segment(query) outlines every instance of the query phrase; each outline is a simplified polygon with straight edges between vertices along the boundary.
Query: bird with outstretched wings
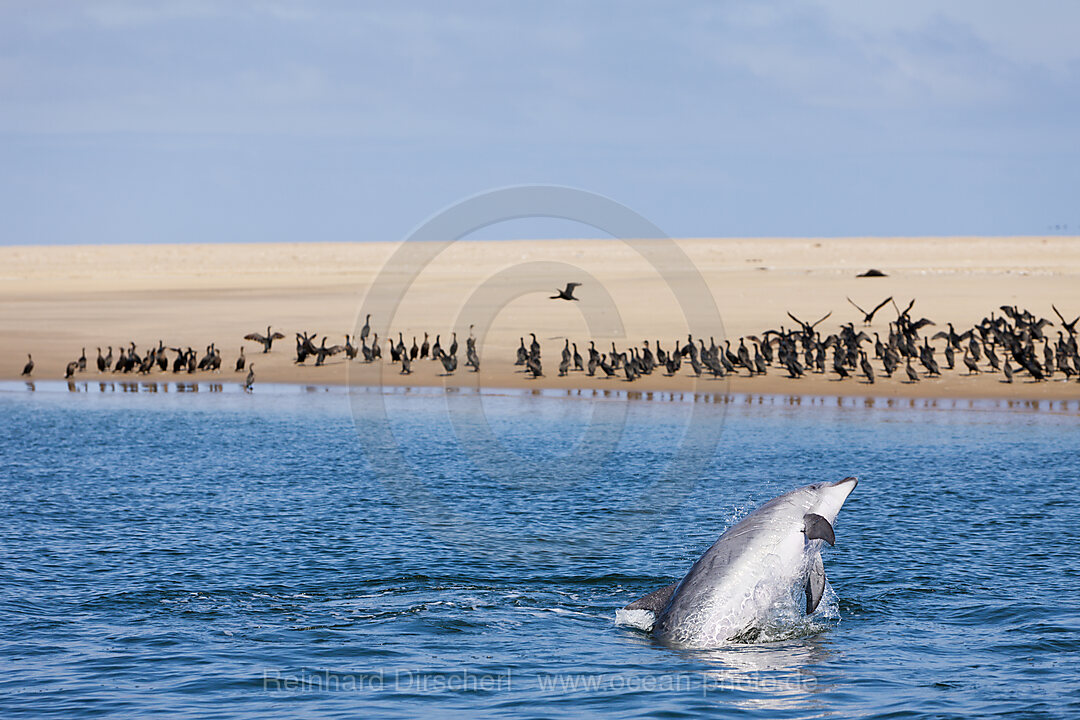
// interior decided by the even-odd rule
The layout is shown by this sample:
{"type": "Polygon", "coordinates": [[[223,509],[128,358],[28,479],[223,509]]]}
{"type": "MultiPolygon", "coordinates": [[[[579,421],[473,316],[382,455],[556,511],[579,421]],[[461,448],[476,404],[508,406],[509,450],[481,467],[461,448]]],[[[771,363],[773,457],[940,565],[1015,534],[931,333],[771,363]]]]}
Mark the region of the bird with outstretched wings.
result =
{"type": "Polygon", "coordinates": [[[868,325],[872,324],[873,318],[874,316],[883,306],[892,301],[892,296],[890,296],[877,305],[874,309],[868,312],[852,301],[850,297],[847,297],[848,302],[854,306],[858,310],[864,314],[864,324],[868,325]]]}
{"type": "Polygon", "coordinates": [[[576,301],[580,299],[573,296],[574,288],[581,286],[581,283],[571,282],[566,285],[566,288],[561,290],[557,289],[557,294],[548,299],[559,299],[576,301]]]}
{"type": "Polygon", "coordinates": [[[1080,321],[1080,315],[1071,322],[1067,322],[1058,309],[1052,304],[1053,309],[1061,321],[1063,328],[1071,335],[1075,334],[1078,321],[1080,321]]]}
{"type": "Polygon", "coordinates": [[[279,332],[271,332],[271,326],[268,326],[266,336],[256,332],[244,336],[245,340],[257,342],[263,345],[263,352],[267,353],[270,351],[273,341],[285,338],[285,335],[279,332]]]}

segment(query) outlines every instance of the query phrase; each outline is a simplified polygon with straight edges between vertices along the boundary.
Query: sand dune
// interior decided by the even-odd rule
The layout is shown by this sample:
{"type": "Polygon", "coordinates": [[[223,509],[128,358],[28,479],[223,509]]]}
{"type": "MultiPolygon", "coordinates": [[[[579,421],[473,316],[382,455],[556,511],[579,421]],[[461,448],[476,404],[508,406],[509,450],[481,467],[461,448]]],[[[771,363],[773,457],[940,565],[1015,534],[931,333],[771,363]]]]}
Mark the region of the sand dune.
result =
{"type": "MultiPolygon", "coordinates": [[[[789,381],[778,369],[764,377],[712,380],[656,374],[629,384],[619,378],[556,377],[560,351],[567,337],[583,352],[591,338],[603,350],[658,340],[668,349],[687,336],[733,338],[792,323],[787,312],[809,321],[833,313],[819,328],[827,333],[850,321],[861,327],[861,316],[844,298],[869,308],[890,294],[903,304],[915,297],[913,315],[966,328],[1003,304],[1018,305],[1056,321],[1051,302],[1071,317],[1080,314],[1080,238],[1006,238],[685,239],[675,242],[647,241],[634,246],[616,240],[464,241],[448,246],[429,262],[421,256],[435,247],[392,243],[0,247],[0,378],[16,379],[30,351],[40,380],[62,378],[65,365],[86,347],[92,379],[96,349],[131,343],[203,348],[213,342],[224,350],[224,381],[241,380],[230,370],[242,344],[261,382],[390,384],[701,391],[792,394],[957,397],[1080,398],[1080,383],[1063,381],[1002,383],[999,373],[972,377],[956,372],[912,385],[881,378],[873,385],[826,375],[789,381]],[[362,324],[364,312],[375,309],[371,327],[383,338],[401,333],[407,345],[427,332],[447,346],[455,330],[463,350],[469,324],[476,324],[483,370],[477,374],[462,369],[445,378],[438,363],[417,363],[413,375],[403,376],[389,362],[368,366],[334,357],[320,368],[293,365],[294,332],[311,330],[339,344],[362,324]],[[546,377],[531,381],[513,365],[514,348],[533,331],[542,343],[546,377]],[[267,355],[241,337],[270,324],[288,335],[267,355]],[[571,280],[582,282],[579,302],[549,300],[553,290],[571,280]],[[855,278],[871,266],[889,274],[884,278],[855,278]]],[[[884,333],[897,312],[887,305],[865,331],[884,333]]]]}

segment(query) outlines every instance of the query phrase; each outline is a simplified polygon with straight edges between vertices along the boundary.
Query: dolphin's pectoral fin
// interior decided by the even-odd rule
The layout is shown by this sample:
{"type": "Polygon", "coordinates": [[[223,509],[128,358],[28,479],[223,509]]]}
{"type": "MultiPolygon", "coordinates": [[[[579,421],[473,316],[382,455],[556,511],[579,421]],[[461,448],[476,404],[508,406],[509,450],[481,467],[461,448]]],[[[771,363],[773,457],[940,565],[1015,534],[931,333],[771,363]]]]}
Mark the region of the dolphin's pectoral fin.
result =
{"type": "Polygon", "coordinates": [[[835,532],[830,522],[820,515],[813,513],[809,513],[804,516],[804,531],[808,540],[820,539],[824,540],[831,546],[835,544],[835,532]]]}
{"type": "Polygon", "coordinates": [[[624,610],[646,610],[651,611],[658,617],[667,605],[679,582],[679,580],[665,587],[652,592],[625,606],[624,610]]]}
{"type": "Polygon", "coordinates": [[[823,595],[826,579],[822,559],[820,553],[815,553],[814,557],[811,562],[805,589],[806,599],[806,614],[811,614],[815,611],[823,595]]]}

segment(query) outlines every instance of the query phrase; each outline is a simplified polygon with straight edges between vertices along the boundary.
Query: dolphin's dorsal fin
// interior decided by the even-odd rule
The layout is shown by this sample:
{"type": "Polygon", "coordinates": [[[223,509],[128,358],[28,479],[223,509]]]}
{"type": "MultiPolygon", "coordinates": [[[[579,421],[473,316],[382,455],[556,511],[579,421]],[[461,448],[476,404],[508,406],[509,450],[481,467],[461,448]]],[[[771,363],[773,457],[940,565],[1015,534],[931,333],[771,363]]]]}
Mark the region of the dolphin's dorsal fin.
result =
{"type": "Polygon", "coordinates": [[[804,531],[808,540],[820,539],[824,540],[832,547],[835,543],[835,532],[830,522],[820,515],[813,513],[809,513],[804,516],[804,531]]]}
{"type": "Polygon", "coordinates": [[[679,580],[665,587],[654,591],[625,606],[624,610],[634,610],[636,609],[652,611],[655,615],[659,616],[670,600],[672,595],[679,583],[679,580]]]}
{"type": "Polygon", "coordinates": [[[820,553],[816,553],[811,561],[805,589],[806,599],[806,614],[811,614],[815,611],[823,595],[826,579],[822,559],[820,553]]]}

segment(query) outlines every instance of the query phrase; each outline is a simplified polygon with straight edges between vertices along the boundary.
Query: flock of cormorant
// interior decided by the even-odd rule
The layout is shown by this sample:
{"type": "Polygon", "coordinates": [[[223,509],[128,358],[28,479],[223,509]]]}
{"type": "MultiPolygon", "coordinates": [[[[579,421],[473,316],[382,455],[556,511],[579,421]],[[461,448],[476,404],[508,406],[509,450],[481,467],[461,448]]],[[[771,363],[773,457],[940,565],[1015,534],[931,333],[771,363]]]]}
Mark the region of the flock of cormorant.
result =
{"type": "MultiPolygon", "coordinates": [[[[870,325],[876,313],[891,302],[896,310],[896,319],[889,322],[887,339],[873,331],[873,339],[850,322],[825,337],[815,328],[831,316],[831,312],[812,323],[787,313],[797,327],[768,329],[757,335],[740,336],[736,350],[729,339],[720,347],[711,336],[707,347],[704,340],[688,334],[685,345],[676,340],[668,351],[655,341],[655,354],[648,341],[620,352],[613,342],[610,352],[600,352],[590,340],[587,364],[574,343],[567,339],[562,350],[559,377],[578,370],[595,377],[598,368],[606,379],[621,373],[627,382],[658,371],[670,377],[680,372],[685,361],[694,376],[726,377],[746,371],[748,376],[766,375],[771,367],[786,372],[791,379],[811,373],[836,376],[837,380],[861,375],[865,383],[874,384],[879,372],[890,378],[902,367],[908,384],[943,375],[934,341],[945,340],[942,350],[946,370],[956,370],[958,354],[969,375],[1001,371],[1004,383],[1012,383],[1019,373],[1037,382],[1049,380],[1059,373],[1067,380],[1080,375],[1080,356],[1077,349],[1076,328],[1080,316],[1069,322],[1052,306],[1062,326],[1054,342],[1044,331],[1055,323],[1014,306],[1001,306],[1001,315],[992,314],[960,333],[953,325],[930,336],[919,336],[926,327],[936,325],[930,318],[912,318],[913,299],[902,311],[889,296],[869,312],[848,299],[863,315],[863,325],[870,325]]],[[[536,377],[542,375],[540,347],[534,334],[528,348],[522,336],[515,363],[536,377]]]]}
{"type": "MultiPolygon", "coordinates": [[[[872,337],[849,322],[824,338],[817,328],[832,312],[811,323],[787,313],[796,326],[766,329],[758,335],[741,336],[733,350],[731,340],[723,340],[723,345],[688,335],[684,344],[676,339],[667,350],[657,341],[619,350],[613,341],[610,350],[600,351],[590,339],[586,359],[572,340],[565,338],[557,373],[561,377],[575,371],[603,379],[621,375],[628,383],[655,372],[674,377],[686,367],[692,376],[766,375],[771,368],[795,379],[810,374],[831,375],[837,380],[860,376],[872,385],[880,373],[889,378],[902,369],[907,383],[915,383],[958,368],[958,358],[969,375],[1002,372],[1003,382],[1012,383],[1019,374],[1036,381],[1050,380],[1059,372],[1067,380],[1080,375],[1076,333],[1080,315],[1070,322],[1052,305],[1061,327],[1053,339],[1047,331],[1055,322],[1014,306],[1000,306],[1001,315],[993,313],[959,333],[952,323],[930,336],[925,328],[937,325],[928,318],[912,318],[913,298],[902,311],[891,296],[867,311],[847,299],[862,315],[863,326],[871,325],[876,314],[891,302],[897,314],[884,338],[875,330],[872,337]],[[938,348],[933,343],[942,340],[945,346],[938,348]]],[[[162,341],[140,354],[135,343],[119,348],[116,359],[111,345],[106,355],[98,348],[96,363],[98,372],[149,374],[154,371],[193,374],[199,371],[219,372],[223,364],[221,351],[212,342],[201,356],[190,347],[166,347],[162,341]]],[[[296,333],[295,363],[322,366],[328,357],[344,353],[348,361],[374,362],[383,358],[378,333],[371,333],[369,314],[355,343],[347,333],[344,344],[328,345],[329,337],[307,332],[296,333]]],[[[400,364],[402,374],[411,374],[414,361],[429,359],[440,362],[445,376],[458,370],[458,339],[453,331],[449,348],[443,349],[439,333],[432,344],[426,331],[420,344],[415,335],[408,347],[400,331],[397,340],[387,340],[390,362],[400,364]]],[[[541,345],[533,332],[528,346],[522,336],[514,364],[534,379],[543,376],[541,345]]],[[[275,341],[287,337],[268,326],[265,333],[250,333],[243,339],[259,344],[269,354],[275,341]]],[[[465,366],[478,373],[480,361],[471,324],[465,350],[465,366]]],[[[249,390],[254,382],[254,364],[248,364],[241,345],[234,371],[248,371],[244,385],[249,390]]],[[[87,370],[85,347],[79,357],[66,365],[65,379],[87,370]]],[[[572,300],[577,283],[571,283],[551,299],[572,300]]],[[[35,366],[30,355],[22,375],[31,377],[35,366]]]]}

